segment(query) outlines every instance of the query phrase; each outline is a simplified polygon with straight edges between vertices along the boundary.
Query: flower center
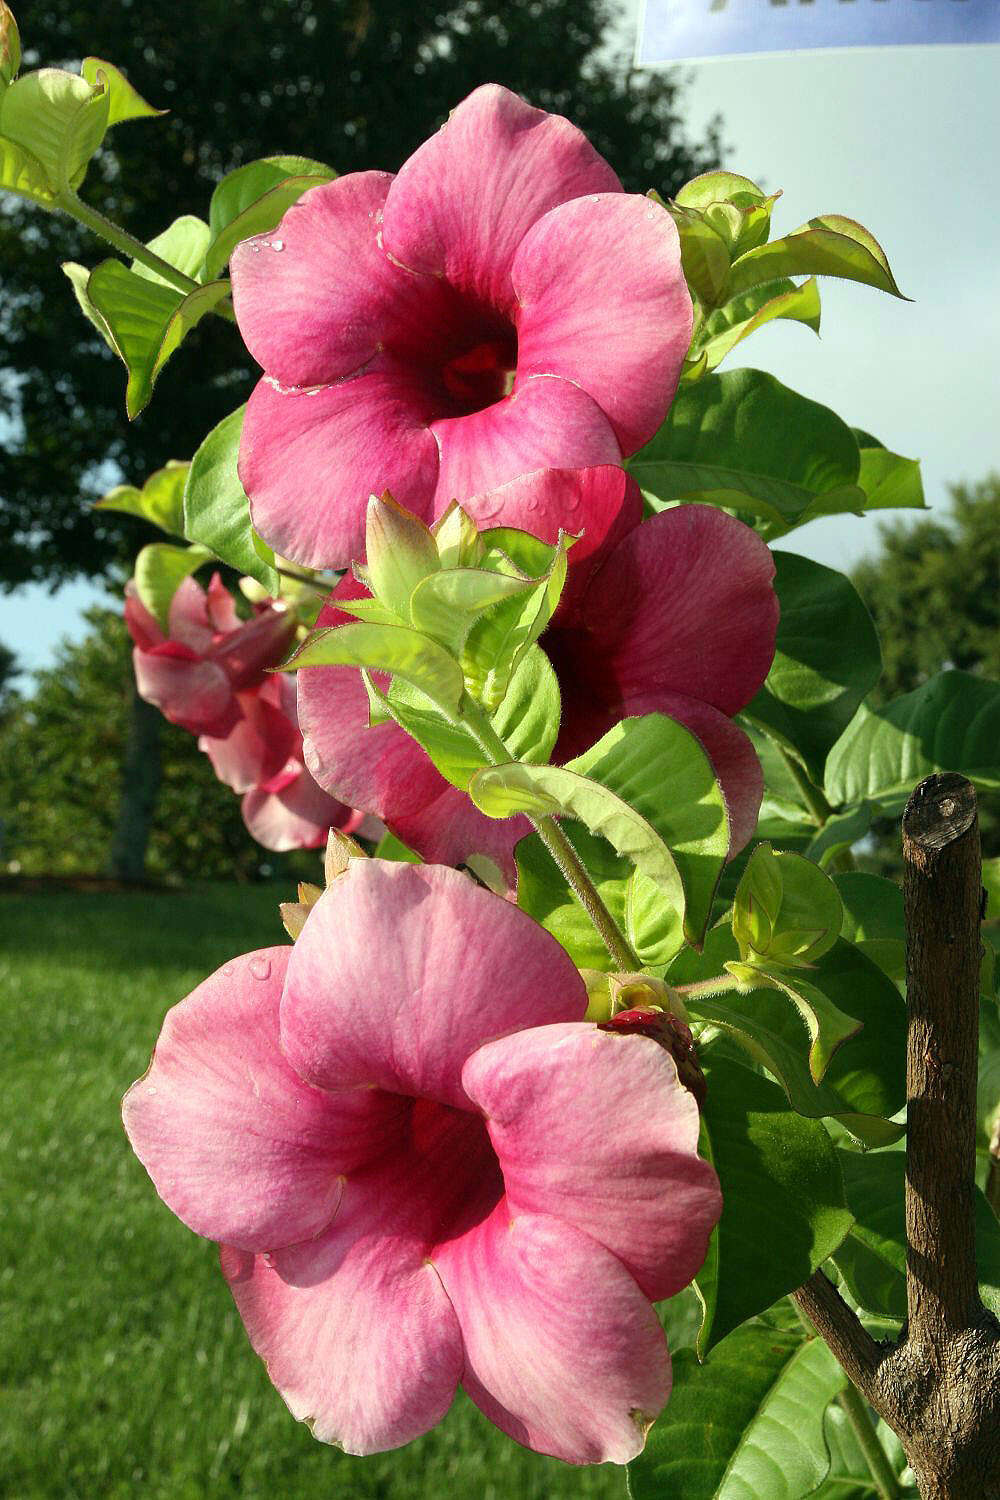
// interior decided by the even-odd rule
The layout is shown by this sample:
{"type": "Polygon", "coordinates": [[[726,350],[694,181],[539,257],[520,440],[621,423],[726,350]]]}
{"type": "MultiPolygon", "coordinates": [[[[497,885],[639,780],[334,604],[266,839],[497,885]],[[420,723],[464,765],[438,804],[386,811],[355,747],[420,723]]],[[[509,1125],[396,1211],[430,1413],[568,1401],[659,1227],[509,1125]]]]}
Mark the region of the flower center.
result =
{"type": "Polygon", "coordinates": [[[484,409],[499,401],[511,391],[517,359],[517,340],[513,328],[482,339],[442,364],[441,377],[446,391],[456,408],[455,415],[467,415],[484,409]]]}

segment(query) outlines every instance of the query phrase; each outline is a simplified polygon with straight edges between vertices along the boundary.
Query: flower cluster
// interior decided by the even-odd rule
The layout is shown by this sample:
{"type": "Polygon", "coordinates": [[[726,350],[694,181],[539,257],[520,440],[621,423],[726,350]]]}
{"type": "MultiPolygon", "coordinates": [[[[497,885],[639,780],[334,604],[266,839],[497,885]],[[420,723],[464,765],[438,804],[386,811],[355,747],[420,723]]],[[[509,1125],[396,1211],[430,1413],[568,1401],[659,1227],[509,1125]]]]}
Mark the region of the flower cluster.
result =
{"type": "Polygon", "coordinates": [[[296,628],[295,616],[278,600],[260,604],[249,621],[240,620],[230,594],[216,573],[206,590],[190,577],[182,582],[171,602],[166,634],[129,584],[126,593],[125,620],[134,644],[133,659],[138,693],[172,721],[198,736],[199,747],[209,756],[218,778],[242,796],[242,813],[249,832],[268,850],[321,847],[331,826],[350,833],[364,816],[322,791],[305,767],[293,681],[267,671],[286,655],[296,628]]]}

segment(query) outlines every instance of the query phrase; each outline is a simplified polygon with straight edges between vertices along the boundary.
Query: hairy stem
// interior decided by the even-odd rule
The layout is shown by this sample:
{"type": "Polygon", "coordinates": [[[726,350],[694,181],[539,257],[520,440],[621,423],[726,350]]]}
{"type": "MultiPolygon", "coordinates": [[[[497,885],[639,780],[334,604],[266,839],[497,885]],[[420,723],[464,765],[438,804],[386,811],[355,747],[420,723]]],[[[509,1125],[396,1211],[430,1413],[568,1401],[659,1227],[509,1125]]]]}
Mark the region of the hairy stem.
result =
{"type": "Polygon", "coordinates": [[[672,986],[680,995],[695,997],[701,996],[705,997],[732,992],[738,988],[737,981],[728,975],[723,975],[716,978],[672,986]]]}
{"type": "Polygon", "coordinates": [[[838,1396],[838,1403],[846,1414],[870,1471],[873,1483],[881,1500],[898,1500],[903,1492],[897,1476],[879,1439],[867,1404],[853,1385],[849,1384],[838,1396]]]}
{"type": "Polygon", "coordinates": [[[833,810],[823,793],[811,780],[795,756],[779,745],[778,749],[817,827],[823,827],[831,815],[833,810]]]}

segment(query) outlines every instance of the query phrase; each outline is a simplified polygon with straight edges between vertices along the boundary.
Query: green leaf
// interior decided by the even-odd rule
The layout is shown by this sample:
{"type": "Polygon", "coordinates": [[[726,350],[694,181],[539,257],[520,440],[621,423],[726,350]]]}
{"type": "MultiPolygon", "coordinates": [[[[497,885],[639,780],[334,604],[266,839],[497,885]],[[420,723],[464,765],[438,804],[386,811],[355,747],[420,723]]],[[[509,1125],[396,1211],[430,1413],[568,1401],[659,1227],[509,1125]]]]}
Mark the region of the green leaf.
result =
{"type": "Polygon", "coordinates": [[[0,135],[15,143],[40,162],[53,195],[76,190],[83,178],[90,159],[101,143],[108,125],[110,93],[106,88],[93,86],[80,76],[49,68],[21,76],[0,96],[0,135]]]}
{"type": "Polygon", "coordinates": [[[870,830],[874,811],[868,803],[862,803],[858,807],[849,809],[842,813],[831,815],[823,826],[810,841],[804,852],[807,858],[819,864],[826,871],[841,852],[849,849],[870,830]]]}
{"type": "Polygon", "coordinates": [[[696,1280],[705,1311],[697,1348],[701,1357],[741,1324],[802,1284],[836,1249],[853,1225],[834,1146],[822,1124],[789,1111],[784,1095],[776,1085],[737,1063],[711,1059],[711,1048],[703,1056],[708,1088],[702,1115],[701,1151],[716,1169],[723,1191],[723,1214],[714,1235],[714,1250],[696,1280]]]}
{"type": "MultiPolygon", "coordinates": [[[[860,1154],[847,1151],[838,1152],[850,1205],[856,1219],[848,1237],[832,1256],[854,1299],[867,1311],[902,1322],[906,1315],[906,1252],[904,1190],[906,1163],[903,1151],[860,1154]]],[[[996,1315],[1000,1310],[1000,1225],[982,1193],[977,1188],[975,1209],[978,1273],[983,1304],[996,1315]]]]}
{"type": "Polygon", "coordinates": [[[733,264],[729,286],[732,296],[753,286],[784,277],[800,275],[828,275],[868,285],[902,298],[882,248],[869,232],[854,221],[839,215],[824,215],[812,219],[790,234],[749,251],[733,264]]]}
{"type": "MultiPolygon", "coordinates": [[[[615,965],[589,918],[569,889],[565,880],[536,833],[518,841],[515,850],[517,873],[517,903],[560,942],[578,967],[610,971],[615,965]]],[[[564,819],[562,827],[618,927],[624,927],[626,895],[632,868],[629,862],[615,852],[606,840],[591,833],[582,823],[564,819]]]]}
{"type": "Polygon", "coordinates": [[[109,97],[108,127],[135,119],[162,116],[169,111],[156,108],[147,103],[129,82],[123,73],[113,65],[97,57],[88,57],[82,62],[81,75],[89,83],[107,90],[109,97]]]}
{"type": "Polygon", "coordinates": [[[871,447],[861,444],[861,465],[858,482],[865,495],[865,510],[906,508],[925,509],[926,505],[919,461],[903,457],[880,446],[871,447]]]}
{"type": "Polygon", "coordinates": [[[662,428],[627,464],[639,486],[662,502],[695,501],[710,503],[765,519],[781,532],[798,525],[819,496],[844,495],[860,509],[865,499],[857,484],[860,462],[859,449],[850,428],[828,409],[788,389],[769,374],[748,368],[712,375],[681,389],[662,428]]]}
{"type": "Polygon", "coordinates": [[[624,720],[581,756],[562,767],[511,765],[483,769],[471,782],[468,794],[489,817],[504,818],[523,811],[539,817],[554,813],[576,817],[593,833],[605,836],[615,849],[657,884],[664,897],[683,917],[685,934],[690,942],[699,943],[706,927],[715,890],[728,848],[728,824],[723,799],[708,758],[697,740],[683,726],[659,713],[624,720]]]}
{"type": "Polygon", "coordinates": [[[866,872],[848,871],[832,877],[842,898],[844,913],[841,935],[857,946],[895,982],[902,982],[905,973],[904,952],[905,930],[902,891],[895,882],[866,872]]]}
{"type": "Polygon", "coordinates": [[[815,1084],[821,1084],[838,1049],[861,1030],[862,1023],[838,1007],[821,990],[804,978],[800,971],[790,972],[777,969],[773,964],[763,964],[748,972],[750,983],[756,977],[767,986],[780,990],[793,1002],[806,1027],[810,1041],[808,1057],[810,1076],[815,1084]]]}
{"type": "Polygon", "coordinates": [[[867,609],[851,582],[841,573],[793,553],[775,552],[776,588],[781,608],[774,661],[764,685],[743,712],[801,759],[814,782],[821,786],[828,753],[847,727],[863,699],[881,677],[882,661],[878,636],[867,609]]]}
{"type": "Polygon", "coordinates": [[[669,209],[679,236],[683,272],[689,288],[707,307],[714,307],[722,296],[730,273],[730,253],[726,242],[700,214],[688,212],[682,207],[671,205],[669,209]]]}
{"type": "Polygon", "coordinates": [[[149,402],[156,379],[167,361],[180,345],[187,333],[229,294],[229,282],[219,281],[200,287],[185,296],[160,279],[130,270],[113,258],[102,262],[91,275],[87,287],[87,298],[107,324],[115,350],[128,368],[126,407],[129,418],[134,418],[149,402]]]}
{"type": "Polygon", "coordinates": [[[827,762],[825,782],[826,795],[836,806],[868,799],[896,808],[920,780],[937,771],[956,771],[988,789],[1000,789],[1000,684],[966,672],[949,669],[934,676],[917,689],[876,710],[863,705],[831,751],[827,762]]]}
{"type": "MultiPolygon", "coordinates": [[[[559,688],[555,674],[542,650],[537,647],[523,657],[509,684],[504,700],[492,716],[492,726],[514,757],[530,762],[547,762],[557,736],[560,718],[559,688]]],[[[382,701],[390,716],[424,749],[442,776],[461,790],[466,790],[473,775],[489,762],[473,734],[464,725],[444,718],[424,692],[397,676],[382,701]]]]}
{"type": "MultiPolygon", "coordinates": [[[[560,532],[557,544],[550,548],[525,534],[505,532],[505,540],[512,539],[517,556],[513,558],[513,567],[535,580],[532,587],[501,599],[488,611],[479,615],[470,626],[461,651],[461,662],[471,694],[492,711],[502,700],[511,677],[522,657],[539,638],[554,614],[565,583],[567,565],[566,554],[575,539],[560,532]],[[527,554],[542,564],[525,571],[521,559],[527,554]],[[545,559],[541,561],[538,546],[545,546],[545,559]]],[[[487,534],[488,548],[484,556],[484,568],[489,568],[497,550],[491,534],[487,534]]]]}
{"type": "Polygon", "coordinates": [[[134,577],[137,594],[141,602],[154,616],[166,634],[169,629],[169,608],[175,593],[184,579],[205,563],[212,560],[212,553],[201,546],[181,547],[163,543],[153,543],[142,548],[136,559],[134,577]]]}
{"type": "Polygon", "coordinates": [[[79,308],[112,350],[117,353],[114,339],[106,320],[91,301],[88,292],[91,269],[78,263],[63,262],[60,267],[71,283],[79,308]]]}
{"type": "Polygon", "coordinates": [[[376,846],[371,857],[395,862],[422,863],[421,857],[407,847],[390,832],[386,832],[376,846]]]}
{"type": "Polygon", "coordinates": [[[511,599],[522,599],[534,588],[533,581],[477,568],[450,568],[427,576],[415,589],[410,600],[410,617],[415,627],[433,636],[454,651],[461,654],[471,628],[478,617],[504,601],[511,599]]]}
{"type": "Polygon", "coordinates": [[[50,184],[43,165],[36,157],[12,141],[0,136],[0,189],[48,206],[54,201],[54,191],[50,184]]]}
{"type": "Polygon", "coordinates": [[[170,460],[165,467],[155,471],[140,489],[130,485],[117,485],[95,504],[95,509],[121,512],[138,516],[150,522],[169,534],[183,536],[183,494],[191,464],[170,460]]]}
{"type": "MultiPolygon", "coordinates": [[[[405,623],[411,623],[410,599],[417,585],[440,568],[439,554],[433,536],[424,522],[397,504],[388,492],[381,497],[372,495],[368,501],[366,527],[366,565],[372,595],[405,623]]],[[[411,622],[420,630],[425,626],[414,617],[411,622]]]]}
{"type": "Polygon", "coordinates": [[[634,869],[626,887],[625,912],[625,931],[629,942],[640,958],[644,967],[662,970],[674,957],[684,944],[684,932],[681,914],[665,900],[659,887],[640,870],[634,869]]]}
{"type": "Polygon", "coordinates": [[[737,344],[771,321],[785,319],[803,323],[818,334],[821,320],[820,296],[815,278],[811,278],[799,286],[790,281],[773,283],[764,289],[753,289],[726,303],[708,318],[697,340],[699,350],[705,357],[708,370],[715,369],[737,344]]]}
{"type": "Polygon", "coordinates": [[[794,852],[774,852],[763,842],[752,852],[736,890],[732,926],[743,963],[794,966],[809,965],[832,947],[841,931],[844,909],[836,886],[815,863],[794,852]]]}
{"type": "MultiPolygon", "coordinates": [[[[828,1407],[824,1422],[824,1432],[831,1458],[830,1470],[826,1480],[809,1500],[880,1500],[880,1493],[874,1482],[868,1462],[858,1443],[846,1412],[835,1402],[828,1407]]],[[[886,1451],[890,1466],[902,1477],[907,1468],[905,1455],[897,1437],[884,1423],[878,1422],[877,1427],[878,1440],[886,1451]]],[[[899,1500],[920,1500],[916,1488],[900,1488],[899,1500]]]]}
{"type": "Polygon", "coordinates": [[[279,577],[273,566],[273,555],[256,537],[251,524],[248,500],[237,473],[238,450],[245,410],[243,405],[225,418],[209,433],[194,455],[184,494],[184,532],[188,539],[208,546],[224,562],[260,583],[271,594],[278,594],[279,577]]]}
{"type": "Polygon", "coordinates": [[[288,209],[309,189],[334,179],[337,174],[323,163],[298,156],[274,156],[249,163],[226,175],[217,186],[212,196],[209,215],[211,242],[205,254],[204,275],[208,278],[217,276],[226,264],[237,244],[254,235],[267,232],[276,227],[288,209]]]}
{"type": "Polygon", "coordinates": [[[982,995],[980,1000],[979,1065],[977,1088],[977,1148],[984,1153],[988,1152],[997,1121],[1000,1116],[1000,1014],[996,1001],[992,996],[982,995]]]}
{"type": "Polygon", "coordinates": [[[465,685],[458,662],[437,643],[409,627],[361,622],[320,628],[311,632],[284,665],[284,670],[296,670],[316,666],[350,666],[397,675],[421,690],[434,704],[449,715],[457,715],[465,685]]]}
{"type": "MultiPolygon", "coordinates": [[[[148,243],[147,248],[166,261],[187,277],[197,281],[209,237],[209,229],[203,220],[193,215],[183,215],[174,220],[168,227],[148,243]]],[[[172,284],[155,271],[138,261],[133,261],[131,268],[136,274],[174,289],[172,284]]]]}
{"type": "Polygon", "coordinates": [[[650,1432],[644,1452],[627,1468],[632,1500],[794,1500],[801,1500],[817,1488],[829,1470],[829,1455],[823,1435],[824,1410],[848,1380],[820,1337],[808,1338],[803,1330],[778,1328],[761,1319],[734,1331],[699,1365],[693,1350],[681,1349],[674,1362],[674,1385],[670,1402],[650,1432]]]}
{"type": "MultiPolygon", "coordinates": [[[[883,972],[855,947],[841,939],[810,970],[810,983],[841,1011],[862,1023],[862,1030],[834,1053],[820,1084],[815,1083],[808,1064],[809,1033],[798,1008],[787,994],[774,988],[707,996],[688,992],[684,998],[692,1017],[718,1027],[778,1079],[794,1111],[810,1118],[836,1117],[857,1140],[868,1146],[885,1146],[899,1139],[904,1129],[890,1119],[905,1102],[905,1009],[899,993],[883,972]]],[[[726,963],[738,960],[738,950],[728,922],[711,929],[702,955],[684,949],[667,969],[666,980],[670,985],[685,985],[720,975],[726,963]]]]}
{"type": "Polygon", "coordinates": [[[14,16],[5,0],[0,0],[0,94],[13,80],[19,71],[21,59],[21,45],[18,27],[14,16]]]}

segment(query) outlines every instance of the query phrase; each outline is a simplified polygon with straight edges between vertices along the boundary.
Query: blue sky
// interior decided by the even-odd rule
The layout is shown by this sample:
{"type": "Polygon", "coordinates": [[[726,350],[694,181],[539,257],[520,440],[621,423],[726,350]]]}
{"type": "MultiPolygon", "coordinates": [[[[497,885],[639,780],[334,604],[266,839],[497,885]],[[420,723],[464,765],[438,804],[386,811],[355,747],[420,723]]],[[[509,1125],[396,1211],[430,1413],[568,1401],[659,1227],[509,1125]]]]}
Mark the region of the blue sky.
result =
{"type": "MultiPolygon", "coordinates": [[[[796,324],[771,324],[736,352],[737,362],[757,365],[878,436],[889,448],[922,460],[928,501],[936,510],[946,507],[946,483],[974,479],[999,466],[997,349],[1000,345],[1000,268],[996,150],[1000,134],[1000,46],[827,51],[689,65],[686,116],[695,135],[717,111],[725,119],[726,165],[785,193],[775,211],[775,233],[789,230],[820,212],[840,212],[863,222],[884,245],[902,290],[915,301],[906,304],[861,286],[824,281],[822,337],[796,324]]],[[[49,595],[42,587],[0,597],[0,641],[14,649],[25,668],[48,665],[59,638],[83,634],[82,610],[103,596],[83,582],[49,595]]],[[[783,545],[838,568],[848,568],[877,541],[875,520],[836,517],[804,528],[783,545]]]]}

